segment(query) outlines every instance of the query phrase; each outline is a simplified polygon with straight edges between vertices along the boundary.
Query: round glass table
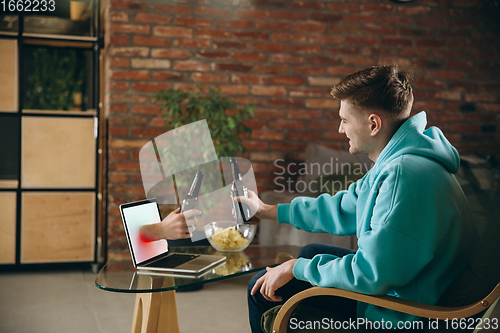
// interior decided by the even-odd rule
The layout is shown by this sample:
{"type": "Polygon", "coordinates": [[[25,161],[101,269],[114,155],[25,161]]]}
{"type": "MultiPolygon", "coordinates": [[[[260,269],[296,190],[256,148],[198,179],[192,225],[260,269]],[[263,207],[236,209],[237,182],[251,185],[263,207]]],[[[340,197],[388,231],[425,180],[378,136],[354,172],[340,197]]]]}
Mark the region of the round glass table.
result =
{"type": "Polygon", "coordinates": [[[197,246],[173,247],[169,250],[174,253],[209,254],[222,255],[226,257],[224,262],[197,275],[156,272],[152,271],[136,270],[133,265],[129,251],[120,252],[110,259],[97,275],[95,282],[97,287],[107,291],[137,294],[133,322],[132,332],[136,333],[143,332],[179,332],[175,295],[175,291],[190,288],[194,288],[203,284],[222,280],[259,271],[268,266],[274,266],[292,258],[297,258],[301,248],[297,246],[264,246],[252,245],[243,251],[234,253],[218,252],[210,246],[197,246]]]}

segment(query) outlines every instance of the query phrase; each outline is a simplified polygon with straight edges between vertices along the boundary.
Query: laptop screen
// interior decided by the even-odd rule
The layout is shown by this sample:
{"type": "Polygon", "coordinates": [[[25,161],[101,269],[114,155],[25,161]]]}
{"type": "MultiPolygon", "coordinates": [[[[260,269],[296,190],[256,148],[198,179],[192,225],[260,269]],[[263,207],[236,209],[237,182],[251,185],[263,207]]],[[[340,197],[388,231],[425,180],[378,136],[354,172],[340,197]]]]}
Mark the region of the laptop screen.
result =
{"type": "Polygon", "coordinates": [[[142,201],[125,204],[120,206],[123,221],[125,226],[131,253],[136,265],[163,253],[167,252],[168,249],[167,240],[161,240],[150,242],[141,239],[140,234],[140,229],[143,225],[161,222],[161,217],[156,200],[144,200],[142,201]]]}

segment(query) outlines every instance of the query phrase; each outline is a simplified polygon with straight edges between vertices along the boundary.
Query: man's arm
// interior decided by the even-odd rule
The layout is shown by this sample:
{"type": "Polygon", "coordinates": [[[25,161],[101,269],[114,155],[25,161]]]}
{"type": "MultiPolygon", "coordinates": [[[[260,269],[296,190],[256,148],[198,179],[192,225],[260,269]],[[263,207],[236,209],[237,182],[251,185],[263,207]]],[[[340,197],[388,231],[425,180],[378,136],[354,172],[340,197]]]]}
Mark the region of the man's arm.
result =
{"type": "Polygon", "coordinates": [[[347,191],[341,191],[332,196],[328,194],[323,194],[316,198],[304,197],[295,198],[290,204],[279,204],[277,212],[278,222],[290,224],[298,229],[310,232],[319,232],[328,233],[341,236],[346,235],[356,235],[356,215],[358,195],[357,190],[361,183],[359,180],[359,183],[354,183],[349,187],[347,191]]]}
{"type": "Polygon", "coordinates": [[[249,191],[249,198],[241,197],[236,197],[236,200],[247,204],[250,208],[251,212],[261,219],[270,219],[277,220],[281,223],[287,223],[299,229],[311,232],[324,232],[339,235],[354,235],[356,231],[356,209],[358,196],[357,191],[358,182],[350,186],[348,190],[339,192],[334,196],[327,194],[320,195],[318,198],[302,197],[295,198],[290,204],[269,205],[262,202],[253,191],[249,191]]]}

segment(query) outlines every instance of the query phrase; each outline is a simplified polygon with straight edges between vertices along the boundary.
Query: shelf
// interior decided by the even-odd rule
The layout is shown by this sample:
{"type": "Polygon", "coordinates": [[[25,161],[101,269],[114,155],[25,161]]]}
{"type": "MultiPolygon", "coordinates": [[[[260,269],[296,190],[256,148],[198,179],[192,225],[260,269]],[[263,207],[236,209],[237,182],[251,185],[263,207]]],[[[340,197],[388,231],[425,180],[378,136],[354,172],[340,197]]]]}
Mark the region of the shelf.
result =
{"type": "Polygon", "coordinates": [[[74,111],[68,110],[70,111],[58,110],[22,110],[22,114],[25,115],[38,115],[59,116],[81,116],[96,117],[97,113],[95,109],[90,109],[86,111],[74,111]]]}
{"type": "Polygon", "coordinates": [[[1,31],[0,31],[0,37],[3,36],[12,36],[16,37],[18,36],[18,32],[1,31]]]}
{"type": "Polygon", "coordinates": [[[17,180],[4,179],[0,179],[0,189],[17,189],[18,187],[19,181],[17,180]]]}
{"type": "Polygon", "coordinates": [[[103,236],[103,213],[101,176],[98,170],[102,163],[97,137],[100,112],[98,108],[99,94],[99,59],[101,36],[97,32],[101,30],[99,17],[100,2],[95,0],[58,1],[53,11],[45,12],[0,13],[0,212],[0,265],[28,266],[47,263],[81,263],[94,262],[102,257],[103,248],[97,248],[100,256],[96,256],[96,246],[103,236]]]}
{"type": "Polygon", "coordinates": [[[51,39],[25,39],[24,42],[27,45],[45,46],[58,47],[80,48],[85,49],[92,49],[96,41],[84,41],[64,39],[59,40],[51,39]]]}
{"type": "Polygon", "coordinates": [[[22,96],[24,110],[75,111],[80,112],[94,107],[92,103],[92,87],[93,77],[91,73],[93,55],[91,49],[77,49],[30,45],[23,45],[23,77],[24,83],[22,96]]]}
{"type": "MultiPolygon", "coordinates": [[[[28,38],[49,39],[55,40],[76,41],[97,42],[97,37],[80,36],[66,35],[54,35],[48,34],[28,33],[23,33],[23,37],[28,38]]],[[[30,40],[27,40],[26,39],[25,43],[29,44],[30,40]]]]}

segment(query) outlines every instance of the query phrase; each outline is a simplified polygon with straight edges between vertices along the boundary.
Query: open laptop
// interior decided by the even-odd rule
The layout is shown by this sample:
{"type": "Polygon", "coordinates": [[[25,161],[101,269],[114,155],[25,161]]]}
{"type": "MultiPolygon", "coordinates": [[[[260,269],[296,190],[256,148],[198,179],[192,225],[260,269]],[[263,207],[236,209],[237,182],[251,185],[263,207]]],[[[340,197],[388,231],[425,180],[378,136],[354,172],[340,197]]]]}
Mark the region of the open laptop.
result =
{"type": "Polygon", "coordinates": [[[159,208],[156,199],[148,199],[120,205],[120,210],[133,262],[135,268],[139,270],[178,272],[197,274],[224,261],[225,256],[176,253],[169,252],[167,240],[161,240],[150,242],[142,240],[139,233],[140,229],[143,225],[161,222],[161,217],[159,208]]]}

